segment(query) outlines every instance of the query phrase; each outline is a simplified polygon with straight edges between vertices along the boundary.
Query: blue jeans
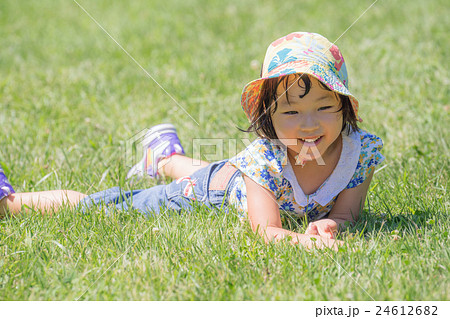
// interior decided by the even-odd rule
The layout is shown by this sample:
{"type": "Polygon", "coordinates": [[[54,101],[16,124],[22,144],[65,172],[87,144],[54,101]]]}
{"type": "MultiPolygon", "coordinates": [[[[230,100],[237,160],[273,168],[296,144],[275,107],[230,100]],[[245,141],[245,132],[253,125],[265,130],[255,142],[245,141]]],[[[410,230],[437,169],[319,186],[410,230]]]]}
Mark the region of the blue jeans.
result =
{"type": "Polygon", "coordinates": [[[217,183],[210,184],[222,174],[217,174],[226,164],[227,160],[212,163],[205,167],[200,169],[190,176],[184,177],[165,185],[160,185],[147,189],[126,191],[118,187],[111,188],[85,197],[78,205],[83,207],[84,210],[93,206],[99,206],[114,207],[120,210],[126,210],[132,207],[140,211],[145,214],[159,213],[162,211],[171,210],[179,211],[182,209],[189,209],[195,201],[208,207],[215,207],[219,208],[223,207],[227,211],[228,204],[227,191],[237,175],[240,171],[229,171],[227,177],[220,180],[224,183],[218,183],[222,186],[216,187],[217,183]]]}

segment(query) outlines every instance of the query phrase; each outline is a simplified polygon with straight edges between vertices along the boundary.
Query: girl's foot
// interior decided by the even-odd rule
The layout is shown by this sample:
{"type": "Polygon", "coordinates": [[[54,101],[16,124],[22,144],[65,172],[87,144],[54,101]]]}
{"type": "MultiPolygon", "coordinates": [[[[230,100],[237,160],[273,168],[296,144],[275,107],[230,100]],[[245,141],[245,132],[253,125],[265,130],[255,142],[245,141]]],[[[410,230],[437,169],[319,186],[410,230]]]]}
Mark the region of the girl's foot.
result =
{"type": "Polygon", "coordinates": [[[149,129],[144,138],[143,145],[144,154],[142,160],[130,169],[127,175],[127,179],[135,175],[139,178],[143,177],[146,172],[150,177],[155,178],[159,177],[158,170],[158,163],[163,159],[176,154],[183,155],[185,154],[184,150],[177,135],[175,127],[170,124],[160,124],[149,129]]]}

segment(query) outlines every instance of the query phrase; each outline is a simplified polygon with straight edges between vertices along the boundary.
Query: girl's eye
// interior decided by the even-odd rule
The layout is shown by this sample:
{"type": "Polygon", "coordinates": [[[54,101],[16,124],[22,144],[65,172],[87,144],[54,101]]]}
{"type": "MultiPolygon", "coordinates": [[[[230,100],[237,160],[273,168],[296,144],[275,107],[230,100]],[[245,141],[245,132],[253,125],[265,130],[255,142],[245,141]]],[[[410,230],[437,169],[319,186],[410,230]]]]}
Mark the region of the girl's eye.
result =
{"type": "Polygon", "coordinates": [[[323,106],[325,107],[321,107],[317,110],[321,111],[330,109],[334,106],[323,106]]]}
{"type": "Polygon", "coordinates": [[[291,115],[299,113],[296,111],[289,111],[287,112],[283,112],[283,114],[291,115]]]}

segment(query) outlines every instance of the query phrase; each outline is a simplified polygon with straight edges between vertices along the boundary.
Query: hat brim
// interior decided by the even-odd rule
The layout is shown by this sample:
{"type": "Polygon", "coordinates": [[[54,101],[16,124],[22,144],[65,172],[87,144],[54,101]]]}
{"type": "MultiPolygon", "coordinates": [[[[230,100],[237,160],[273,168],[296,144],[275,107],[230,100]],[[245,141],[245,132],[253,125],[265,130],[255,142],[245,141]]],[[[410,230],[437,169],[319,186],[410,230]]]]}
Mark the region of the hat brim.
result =
{"type": "Polygon", "coordinates": [[[303,60],[285,63],[272,70],[267,76],[251,81],[244,87],[241,98],[241,105],[248,118],[251,123],[255,120],[255,116],[260,97],[261,88],[265,80],[293,74],[307,74],[314,77],[325,85],[331,90],[343,95],[348,96],[351,102],[355,115],[359,121],[358,110],[359,104],[357,100],[340,80],[335,73],[331,71],[329,66],[323,66],[317,63],[303,60]]]}

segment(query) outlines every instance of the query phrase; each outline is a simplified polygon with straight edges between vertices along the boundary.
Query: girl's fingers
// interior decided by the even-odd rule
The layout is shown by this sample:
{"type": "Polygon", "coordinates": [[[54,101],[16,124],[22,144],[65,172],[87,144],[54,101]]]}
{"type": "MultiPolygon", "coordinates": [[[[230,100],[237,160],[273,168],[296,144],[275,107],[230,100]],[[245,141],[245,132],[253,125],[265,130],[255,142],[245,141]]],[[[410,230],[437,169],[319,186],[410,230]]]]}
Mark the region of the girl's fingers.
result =
{"type": "Polygon", "coordinates": [[[327,226],[327,230],[326,230],[330,237],[328,238],[335,238],[334,236],[335,232],[335,228],[334,230],[331,226],[327,226]]]}
{"type": "Polygon", "coordinates": [[[331,228],[331,227],[327,225],[317,228],[316,226],[317,231],[319,236],[329,239],[333,239],[334,237],[334,233],[331,228]]]}
{"type": "Polygon", "coordinates": [[[326,227],[324,231],[322,232],[320,232],[320,236],[323,237],[331,239],[335,238],[334,237],[333,233],[330,228],[331,227],[326,227]]]}
{"type": "Polygon", "coordinates": [[[305,234],[312,235],[319,235],[319,232],[317,226],[313,224],[310,224],[305,232],[305,234]]]}

